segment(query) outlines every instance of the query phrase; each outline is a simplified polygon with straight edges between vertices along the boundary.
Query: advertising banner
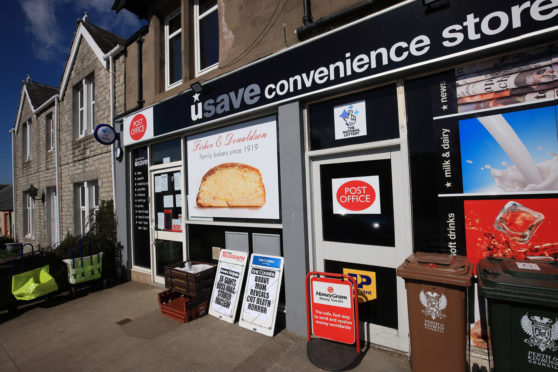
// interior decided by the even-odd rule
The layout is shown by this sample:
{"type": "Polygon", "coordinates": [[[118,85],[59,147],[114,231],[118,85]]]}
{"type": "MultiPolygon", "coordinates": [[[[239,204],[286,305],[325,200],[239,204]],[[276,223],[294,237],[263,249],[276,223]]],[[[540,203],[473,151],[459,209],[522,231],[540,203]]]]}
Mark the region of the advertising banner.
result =
{"type": "Polygon", "coordinates": [[[142,142],[147,140],[153,138],[154,134],[153,109],[152,107],[146,109],[124,118],[123,121],[124,126],[123,135],[123,145],[126,146],[142,142]]]}
{"type": "Polygon", "coordinates": [[[314,335],[321,338],[344,343],[351,344],[355,343],[355,325],[354,304],[352,292],[352,286],[349,281],[345,282],[338,279],[312,277],[310,281],[311,293],[311,311],[312,331],[314,335]]]}
{"type": "Polygon", "coordinates": [[[249,253],[224,249],[221,250],[209,309],[209,314],[230,323],[234,323],[241,289],[244,278],[244,274],[249,253]]]}
{"type": "Polygon", "coordinates": [[[244,218],[257,219],[279,219],[279,196],[276,117],[267,117],[189,137],[187,141],[188,175],[188,202],[190,218],[204,217],[244,218]]]}
{"type": "MultiPolygon", "coordinates": [[[[414,244],[417,250],[425,248],[443,253],[466,255],[473,264],[487,256],[516,259],[533,259],[554,261],[558,256],[558,226],[556,220],[558,205],[558,122],[557,118],[558,66],[558,46],[545,45],[464,65],[452,70],[406,83],[412,191],[413,195],[414,244]],[[434,181],[425,183],[425,178],[434,181]]],[[[486,354],[486,334],[481,332],[480,317],[484,312],[476,303],[475,314],[471,322],[472,353],[481,357],[486,354]]]]}
{"type": "Polygon", "coordinates": [[[132,227],[133,253],[134,265],[145,267],[150,267],[150,243],[149,220],[149,185],[148,162],[148,152],[146,147],[133,150],[131,159],[132,167],[131,173],[132,209],[132,227]]]}
{"type": "Polygon", "coordinates": [[[270,336],[274,335],[275,322],[282,279],[284,261],[282,257],[271,256],[258,254],[253,254],[250,263],[247,281],[244,291],[244,297],[239,325],[245,328],[270,336]]]}

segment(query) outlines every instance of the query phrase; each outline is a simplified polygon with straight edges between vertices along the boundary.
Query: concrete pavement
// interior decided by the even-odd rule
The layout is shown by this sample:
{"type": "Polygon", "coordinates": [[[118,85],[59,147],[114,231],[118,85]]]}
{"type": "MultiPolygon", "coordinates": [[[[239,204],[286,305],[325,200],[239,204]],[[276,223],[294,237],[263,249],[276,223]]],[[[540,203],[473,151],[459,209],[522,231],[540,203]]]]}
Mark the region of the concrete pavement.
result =
{"type": "MultiPolygon", "coordinates": [[[[47,305],[37,304],[21,309],[14,318],[0,312],[0,371],[128,371],[275,371],[320,371],[306,357],[306,338],[283,330],[271,338],[223,321],[208,315],[185,324],[161,315],[156,297],[161,289],[132,282],[128,282],[112,288],[90,293],[69,301],[66,296],[60,296],[47,305]]],[[[365,351],[363,359],[353,371],[372,371],[407,372],[412,370],[406,356],[372,347],[365,351]]]]}

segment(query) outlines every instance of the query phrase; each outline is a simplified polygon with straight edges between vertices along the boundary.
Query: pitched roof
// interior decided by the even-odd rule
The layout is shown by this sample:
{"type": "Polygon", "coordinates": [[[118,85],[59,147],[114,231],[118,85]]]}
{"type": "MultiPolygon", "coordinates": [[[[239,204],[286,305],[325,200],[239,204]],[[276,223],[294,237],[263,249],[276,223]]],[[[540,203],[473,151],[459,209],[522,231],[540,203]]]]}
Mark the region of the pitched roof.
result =
{"type": "Polygon", "coordinates": [[[108,69],[108,55],[111,51],[123,49],[126,40],[110,32],[90,23],[86,14],[83,19],[78,20],[74,34],[72,44],[67,58],[65,67],[60,86],[60,98],[63,99],[68,82],[79,47],[82,38],[87,43],[101,63],[108,69]]]}
{"type": "Polygon", "coordinates": [[[23,110],[24,102],[26,98],[33,114],[37,114],[44,104],[57,94],[59,89],[48,85],[34,82],[28,76],[27,79],[22,82],[22,85],[16,118],[14,126],[17,133],[23,110]]]}
{"type": "Polygon", "coordinates": [[[149,0],[115,0],[112,6],[112,10],[119,12],[123,9],[125,9],[135,14],[142,19],[147,19],[149,12],[149,0]]]}
{"type": "Polygon", "coordinates": [[[48,100],[58,93],[58,88],[34,82],[30,80],[24,82],[30,100],[33,108],[36,109],[38,108],[48,100]]]}
{"type": "Polygon", "coordinates": [[[13,189],[12,185],[7,185],[7,186],[1,189],[0,192],[0,211],[9,211],[13,210],[13,189]]]}
{"type": "Polygon", "coordinates": [[[110,32],[92,24],[81,20],[78,22],[82,22],[83,25],[91,35],[99,47],[105,54],[109,52],[118,45],[124,45],[126,40],[110,32]]]}

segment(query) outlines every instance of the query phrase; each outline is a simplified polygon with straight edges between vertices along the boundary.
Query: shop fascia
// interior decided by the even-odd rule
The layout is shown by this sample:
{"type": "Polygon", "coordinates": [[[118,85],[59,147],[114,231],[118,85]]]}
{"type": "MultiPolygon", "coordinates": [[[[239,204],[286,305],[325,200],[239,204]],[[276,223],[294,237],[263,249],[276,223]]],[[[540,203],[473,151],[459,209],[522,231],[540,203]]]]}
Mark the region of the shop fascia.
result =
{"type": "Polygon", "coordinates": [[[188,91],[154,106],[155,136],[213,121],[228,116],[283,103],[323,91],[416,69],[444,61],[448,63],[466,54],[479,52],[497,46],[516,43],[534,37],[550,36],[558,31],[555,20],[558,15],[558,2],[548,0],[523,1],[498,0],[451,1],[449,6],[431,14],[426,14],[420,1],[407,2],[370,17],[358,23],[274,55],[259,62],[205,83],[202,95],[188,91]],[[363,35],[383,35],[363,42],[363,35]],[[163,126],[157,118],[163,110],[165,119],[163,126]],[[460,20],[446,25],[440,19],[460,20]]]}

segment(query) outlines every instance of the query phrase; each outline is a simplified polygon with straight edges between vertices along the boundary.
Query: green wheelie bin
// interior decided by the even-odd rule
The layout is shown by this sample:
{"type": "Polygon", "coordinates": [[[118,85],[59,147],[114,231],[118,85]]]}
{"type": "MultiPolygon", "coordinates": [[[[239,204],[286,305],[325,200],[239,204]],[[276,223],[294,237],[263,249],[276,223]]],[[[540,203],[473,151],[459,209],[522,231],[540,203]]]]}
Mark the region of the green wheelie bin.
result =
{"type": "Polygon", "coordinates": [[[481,260],[478,264],[479,294],[487,300],[489,330],[494,359],[495,372],[525,372],[554,371],[558,370],[558,266],[557,262],[531,261],[523,261],[510,259],[488,258],[481,260]]]}

